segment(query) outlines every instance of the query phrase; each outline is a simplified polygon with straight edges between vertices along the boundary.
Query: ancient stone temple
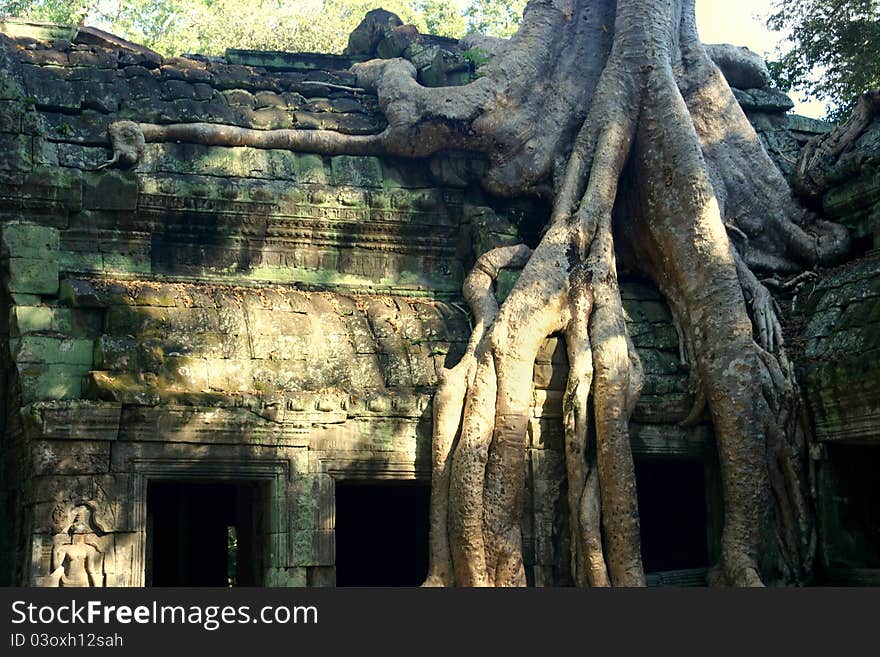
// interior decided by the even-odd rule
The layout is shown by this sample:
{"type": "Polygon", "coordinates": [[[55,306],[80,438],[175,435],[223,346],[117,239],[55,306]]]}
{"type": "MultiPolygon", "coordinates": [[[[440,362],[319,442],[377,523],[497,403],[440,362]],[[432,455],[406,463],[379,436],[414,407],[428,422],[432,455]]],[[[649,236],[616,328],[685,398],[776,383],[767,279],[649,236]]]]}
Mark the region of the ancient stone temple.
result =
{"type": "MultiPolygon", "coordinates": [[[[206,122],[260,129],[328,129],[351,135],[374,135],[386,125],[375,96],[358,89],[347,68],[360,57],[228,50],[225,57],[167,58],[98,30],[8,21],[0,26],[0,260],[0,584],[43,586],[257,585],[266,586],[419,585],[427,569],[433,394],[440,369],[454,364],[465,348],[471,329],[460,286],[476,257],[497,245],[536,242],[549,209],[537,200],[491,198],[478,185],[485,162],[470,153],[450,152],[418,160],[178,143],[148,143],[136,168],[110,167],[109,123],[123,119],[158,124],[206,122]]],[[[842,166],[822,202],[826,214],[851,228],[855,244],[851,261],[780,294],[815,430],[810,452],[812,499],[818,518],[817,584],[880,582],[880,358],[880,123],[874,122],[842,166]]],[[[644,559],[649,585],[702,585],[718,550],[721,516],[717,458],[709,420],[681,427],[693,401],[669,310],[656,289],[634,277],[621,283],[630,332],[646,369],[646,386],[632,421],[644,559]]],[[[550,338],[535,364],[523,538],[527,579],[535,586],[571,585],[560,422],[567,366],[564,342],[550,338]]],[[[788,113],[792,101],[774,88],[741,88],[734,92],[781,168],[789,173],[803,143],[830,126],[788,113]]],[[[470,78],[468,62],[450,41],[426,39],[406,46],[424,85],[461,84],[470,78]]],[[[496,293],[502,299],[518,275],[510,269],[500,275],[496,293]]]]}

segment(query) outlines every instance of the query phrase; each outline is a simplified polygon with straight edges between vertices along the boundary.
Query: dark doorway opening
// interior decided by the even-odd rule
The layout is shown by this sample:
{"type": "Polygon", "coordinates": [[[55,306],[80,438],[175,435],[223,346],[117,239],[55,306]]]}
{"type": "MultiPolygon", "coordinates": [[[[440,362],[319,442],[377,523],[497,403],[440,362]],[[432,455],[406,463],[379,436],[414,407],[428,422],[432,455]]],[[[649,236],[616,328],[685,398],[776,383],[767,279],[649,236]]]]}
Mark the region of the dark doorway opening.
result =
{"type": "Polygon", "coordinates": [[[827,444],[828,460],[820,463],[820,525],[825,544],[827,564],[831,569],[842,568],[879,569],[880,565],[880,481],[877,474],[880,470],[880,447],[851,444],[827,444]]]}
{"type": "Polygon", "coordinates": [[[430,486],[418,483],[402,482],[391,482],[382,484],[337,483],[336,488],[336,586],[419,586],[427,576],[430,486]]]}
{"type": "Polygon", "coordinates": [[[700,461],[644,459],[637,459],[635,463],[641,531],[641,548],[645,573],[708,567],[708,542],[704,464],[700,461]]]}
{"type": "Polygon", "coordinates": [[[172,481],[149,482],[147,500],[147,543],[146,576],[147,586],[197,586],[216,587],[260,585],[262,568],[262,540],[261,486],[253,482],[199,483],[172,481]]]}

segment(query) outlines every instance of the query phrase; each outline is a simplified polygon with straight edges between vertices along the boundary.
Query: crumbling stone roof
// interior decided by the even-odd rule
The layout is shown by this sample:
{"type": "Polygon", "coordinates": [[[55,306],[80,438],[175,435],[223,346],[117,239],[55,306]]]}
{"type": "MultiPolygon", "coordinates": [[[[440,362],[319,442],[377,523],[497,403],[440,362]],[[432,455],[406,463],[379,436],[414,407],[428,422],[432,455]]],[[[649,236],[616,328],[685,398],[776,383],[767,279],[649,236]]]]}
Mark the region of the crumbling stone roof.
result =
{"type": "Polygon", "coordinates": [[[346,71],[357,58],[328,55],[277,53],[230,50],[224,58],[184,57],[165,58],[152,51],[87,28],[70,35],[48,27],[42,32],[5,34],[1,37],[26,97],[47,119],[48,138],[96,145],[109,143],[101,114],[144,122],[167,123],[200,121],[227,124],[256,129],[291,128],[336,130],[348,134],[371,134],[382,130],[385,123],[374,96],[356,88],[354,77],[346,71]]]}

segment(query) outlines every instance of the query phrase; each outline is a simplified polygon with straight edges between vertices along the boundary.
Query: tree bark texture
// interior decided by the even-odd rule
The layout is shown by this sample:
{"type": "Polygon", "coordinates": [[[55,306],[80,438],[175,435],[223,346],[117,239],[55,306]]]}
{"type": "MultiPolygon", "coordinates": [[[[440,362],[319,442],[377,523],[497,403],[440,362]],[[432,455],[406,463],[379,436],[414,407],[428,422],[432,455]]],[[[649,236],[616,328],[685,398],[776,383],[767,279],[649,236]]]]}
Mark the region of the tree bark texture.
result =
{"type": "MultiPolygon", "coordinates": [[[[465,357],[444,375],[434,401],[431,561],[426,586],[524,586],[521,531],[532,373],[539,346],[550,333],[564,334],[570,362],[563,414],[573,573],[579,586],[644,586],[635,477],[627,425],[643,384],[642,368],[626,327],[618,284],[617,258],[627,253],[630,265],[654,281],[668,301],[681,334],[698,394],[691,421],[707,406],[714,428],[721,470],[724,516],[721,556],[711,575],[714,584],[761,585],[763,575],[775,581],[802,582],[810,574],[815,536],[803,478],[809,428],[772,297],[757,276],[796,273],[842,256],[847,250],[846,232],[803,211],[768,155],[696,32],[693,0],[531,0],[517,35],[493,47],[495,54],[478,79],[462,87],[427,88],[418,84],[414,67],[405,59],[373,60],[355,66],[359,86],[376,91],[389,125],[380,135],[356,137],[325,131],[256,131],[204,124],[136,126],[146,141],[176,140],[333,153],[376,154],[417,157],[452,148],[484,152],[491,162],[482,184],[489,192],[504,196],[539,194],[552,199],[552,216],[537,248],[507,247],[483,254],[468,277],[463,291],[477,321],[465,357]],[[491,288],[500,268],[523,266],[511,295],[498,307],[491,288]]],[[[748,61],[727,63],[750,75],[748,61]]],[[[137,157],[121,153],[123,163],[137,157]]]]}

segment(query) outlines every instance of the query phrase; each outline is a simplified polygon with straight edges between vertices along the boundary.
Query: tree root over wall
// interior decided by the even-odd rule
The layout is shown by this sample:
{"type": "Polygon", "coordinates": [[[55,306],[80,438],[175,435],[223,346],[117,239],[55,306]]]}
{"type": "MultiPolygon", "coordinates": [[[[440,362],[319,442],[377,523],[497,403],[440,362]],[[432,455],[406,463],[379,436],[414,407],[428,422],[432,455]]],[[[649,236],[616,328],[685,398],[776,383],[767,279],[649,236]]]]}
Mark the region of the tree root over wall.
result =
{"type": "Polygon", "coordinates": [[[491,163],[482,185],[496,195],[540,194],[553,200],[552,218],[537,248],[507,247],[483,254],[467,279],[464,294],[477,320],[465,357],[444,375],[435,398],[430,585],[504,586],[525,584],[520,523],[522,514],[532,371],[540,344],[550,333],[564,334],[571,364],[563,408],[573,572],[578,585],[644,585],[638,511],[628,423],[643,383],[642,368],[626,327],[618,284],[616,254],[627,252],[643,274],[653,280],[670,303],[699,391],[691,421],[706,406],[713,422],[721,468],[724,515],[720,560],[712,572],[713,583],[760,586],[763,576],[774,581],[801,582],[811,573],[815,534],[804,481],[808,425],[772,297],[756,275],[790,275],[839,258],[849,248],[845,230],[810,216],[797,204],[697,35],[693,0],[531,0],[518,33],[500,47],[480,78],[462,87],[425,88],[417,83],[415,68],[404,59],[375,60],[354,66],[359,85],[375,91],[389,123],[385,131],[375,136],[348,136],[321,130],[258,131],[206,124],[117,124],[116,153],[115,162],[136,163],[145,140],[283,148],[319,153],[384,154],[417,158],[450,148],[484,152],[491,163]],[[499,268],[524,266],[514,289],[499,308],[491,290],[499,268]]]}

